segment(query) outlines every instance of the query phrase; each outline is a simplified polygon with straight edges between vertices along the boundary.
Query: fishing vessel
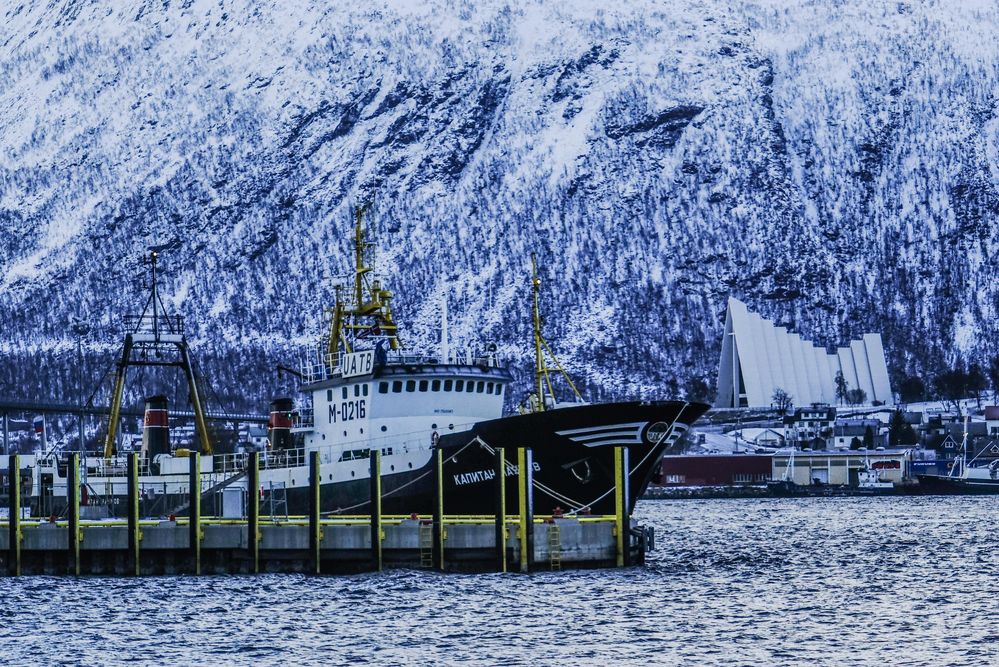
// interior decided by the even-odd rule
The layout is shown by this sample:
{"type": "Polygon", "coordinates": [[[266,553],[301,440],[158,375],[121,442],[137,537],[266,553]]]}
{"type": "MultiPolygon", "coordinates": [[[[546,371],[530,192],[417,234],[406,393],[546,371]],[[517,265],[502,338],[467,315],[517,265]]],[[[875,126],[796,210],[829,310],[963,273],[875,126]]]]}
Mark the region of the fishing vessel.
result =
{"type": "MultiPolygon", "coordinates": [[[[533,257],[531,285],[535,361],[533,390],[518,410],[503,414],[514,377],[491,345],[480,351],[450,348],[446,315],[442,318],[440,349],[421,353],[405,348],[392,308],[393,296],[375,273],[363,222],[364,211],[355,214],[353,285],[337,288],[334,306],[326,309],[328,325],[320,341],[305,352],[299,372],[301,399],[279,398],[271,404],[268,448],[261,456],[258,489],[247,489],[246,454],[214,454],[180,317],[167,316],[157,293],[153,255],[153,291],[141,316],[132,319],[119,365],[103,457],[87,457],[81,473],[88,501],[111,507],[114,515],[123,511],[127,489],[125,458],[116,450],[115,431],[125,373],[137,347],[155,348],[158,358],[172,351],[188,382],[200,449],[200,491],[205,512],[223,511],[229,498],[258,495],[262,504],[290,514],[304,514],[307,508],[310,452],[320,452],[320,511],[331,514],[368,512],[371,452],[381,452],[382,511],[392,514],[431,513],[435,504],[435,451],[442,451],[445,512],[459,514],[491,513],[495,507],[495,450],[505,449],[508,511],[517,511],[515,448],[529,448],[533,483],[533,505],[536,512],[613,514],[615,447],[627,449],[628,512],[645,490],[662,455],[677,444],[708,407],[701,403],[667,400],[589,404],[584,401],[542,334],[539,298],[541,283],[533,257]],[[570,403],[556,400],[555,389],[560,373],[575,397],[570,403]]],[[[164,396],[147,399],[140,476],[144,515],[183,514],[188,506],[190,451],[171,449],[165,434],[169,424],[164,396]]],[[[37,465],[35,492],[55,499],[65,497],[66,463],[64,458],[37,465]]]]}
{"type": "Polygon", "coordinates": [[[978,455],[968,461],[968,420],[966,416],[962,442],[959,455],[954,459],[947,475],[925,474],[917,474],[919,492],[926,494],[953,495],[974,495],[999,494],[999,458],[984,465],[975,465],[978,455]]]}

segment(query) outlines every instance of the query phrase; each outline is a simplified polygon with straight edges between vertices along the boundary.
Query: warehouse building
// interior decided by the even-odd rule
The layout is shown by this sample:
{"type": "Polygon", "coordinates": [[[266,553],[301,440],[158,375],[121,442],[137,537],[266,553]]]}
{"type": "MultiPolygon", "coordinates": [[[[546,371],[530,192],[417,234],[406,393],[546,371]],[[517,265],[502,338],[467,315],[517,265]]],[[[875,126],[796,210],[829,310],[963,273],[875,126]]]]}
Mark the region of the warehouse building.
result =
{"type": "MultiPolygon", "coordinates": [[[[879,471],[881,480],[897,483],[912,476],[910,468],[911,460],[910,450],[893,450],[861,451],[807,451],[794,453],[792,481],[800,485],[820,484],[857,486],[858,480],[858,471],[864,468],[866,464],[879,471]]],[[[788,466],[789,452],[777,452],[772,459],[772,478],[776,480],[783,479],[788,466]]]]}

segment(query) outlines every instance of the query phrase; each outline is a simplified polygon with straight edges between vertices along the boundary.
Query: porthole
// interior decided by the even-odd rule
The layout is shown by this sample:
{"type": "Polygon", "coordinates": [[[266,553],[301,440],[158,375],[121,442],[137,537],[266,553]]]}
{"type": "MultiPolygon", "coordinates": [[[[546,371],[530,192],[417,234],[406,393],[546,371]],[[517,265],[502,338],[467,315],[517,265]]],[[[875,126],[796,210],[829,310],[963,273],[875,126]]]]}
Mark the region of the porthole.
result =
{"type": "Polygon", "coordinates": [[[343,432],[344,437],[348,436],[347,435],[347,431],[346,430],[344,431],[343,432]]]}
{"type": "Polygon", "coordinates": [[[391,465],[390,468],[391,471],[394,471],[395,470],[395,466],[393,465],[391,465]]]}
{"type": "Polygon", "coordinates": [[[359,384],[355,384],[354,387],[354,397],[359,397],[361,392],[359,384]]]}
{"type": "Polygon", "coordinates": [[[364,396],[368,396],[369,389],[367,384],[363,384],[365,385],[362,385],[362,395],[364,396]]]}
{"type": "Polygon", "coordinates": [[[293,477],[292,482],[293,487],[295,484],[295,480],[293,477]]]}
{"type": "Polygon", "coordinates": [[[436,429],[437,428],[437,424],[435,423],[432,424],[432,429],[436,429]]]}
{"type": "Polygon", "coordinates": [[[355,477],[355,471],[351,471],[351,477],[355,477]]]}
{"type": "Polygon", "coordinates": [[[364,429],[362,428],[358,429],[360,430],[360,434],[363,434],[364,433],[364,429]]]}
{"type": "Polygon", "coordinates": [[[332,402],[333,398],[332,393],[333,393],[331,388],[327,392],[327,400],[328,402],[332,402]]]}
{"type": "Polygon", "coordinates": [[[348,389],[345,385],[342,389],[342,398],[347,400],[348,396],[348,389]]]}
{"type": "Polygon", "coordinates": [[[408,466],[411,470],[413,467],[413,466],[412,462],[410,462],[409,461],[408,466]]]}
{"type": "Polygon", "coordinates": [[[381,431],[383,432],[387,431],[387,426],[383,425],[381,427],[381,431]]]}
{"type": "Polygon", "coordinates": [[[325,440],[326,439],[326,435],[324,432],[321,437],[322,437],[322,440],[325,440]]]}
{"type": "Polygon", "coordinates": [[[333,476],[331,473],[328,477],[331,482],[333,478],[333,476]]]}
{"type": "Polygon", "coordinates": [[[448,426],[449,430],[454,430],[454,426],[453,424],[449,424],[448,426]]]}

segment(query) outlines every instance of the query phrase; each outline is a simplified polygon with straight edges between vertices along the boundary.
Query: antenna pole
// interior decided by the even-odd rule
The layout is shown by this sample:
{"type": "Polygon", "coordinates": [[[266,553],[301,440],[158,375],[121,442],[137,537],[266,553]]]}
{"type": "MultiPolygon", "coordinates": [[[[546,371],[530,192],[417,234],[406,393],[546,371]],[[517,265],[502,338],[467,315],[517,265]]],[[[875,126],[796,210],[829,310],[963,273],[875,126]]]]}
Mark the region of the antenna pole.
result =
{"type": "Polygon", "coordinates": [[[151,261],[152,289],[152,298],[151,298],[153,313],[152,312],[153,324],[153,333],[156,340],[159,340],[158,321],[157,312],[158,314],[157,301],[158,297],[157,292],[157,282],[156,267],[158,254],[155,250],[151,252],[150,261],[151,261]]]}
{"type": "Polygon", "coordinates": [[[532,271],[533,315],[533,319],[535,350],[535,376],[536,392],[538,403],[536,410],[542,412],[545,408],[543,379],[545,375],[545,365],[542,350],[541,321],[539,307],[539,299],[540,281],[537,270],[536,256],[533,252],[531,256],[532,271]]]}
{"type": "Polygon", "coordinates": [[[450,353],[448,323],[448,295],[446,289],[442,297],[441,308],[441,351],[442,363],[446,364],[450,362],[450,353]]]}

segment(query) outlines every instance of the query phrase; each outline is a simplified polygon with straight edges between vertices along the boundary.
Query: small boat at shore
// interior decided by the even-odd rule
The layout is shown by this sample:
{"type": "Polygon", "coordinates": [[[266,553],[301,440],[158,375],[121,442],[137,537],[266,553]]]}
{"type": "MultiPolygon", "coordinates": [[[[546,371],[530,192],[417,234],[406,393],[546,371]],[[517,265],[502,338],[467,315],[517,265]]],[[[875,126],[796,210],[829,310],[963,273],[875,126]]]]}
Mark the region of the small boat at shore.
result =
{"type": "Polygon", "coordinates": [[[977,456],[968,461],[968,420],[966,416],[963,439],[959,456],[952,462],[950,472],[946,475],[922,474],[917,475],[920,493],[931,495],[984,495],[999,494],[999,458],[985,465],[974,466],[977,456]]]}

